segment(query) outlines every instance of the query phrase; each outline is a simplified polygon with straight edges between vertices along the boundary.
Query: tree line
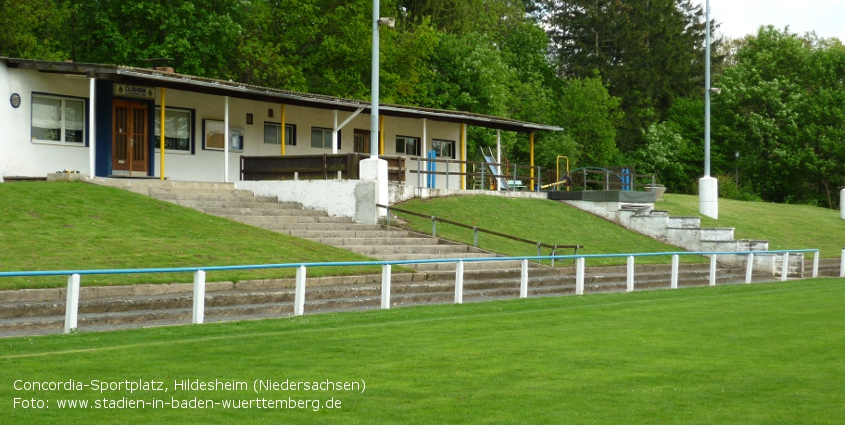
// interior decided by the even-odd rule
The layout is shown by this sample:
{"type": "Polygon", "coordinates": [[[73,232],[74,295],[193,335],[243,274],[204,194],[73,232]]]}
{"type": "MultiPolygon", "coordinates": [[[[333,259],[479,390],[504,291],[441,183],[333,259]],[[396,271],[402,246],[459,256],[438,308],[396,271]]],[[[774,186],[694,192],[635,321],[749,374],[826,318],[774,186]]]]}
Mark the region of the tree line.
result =
{"type": "MultiPolygon", "coordinates": [[[[480,113],[561,126],[565,132],[537,134],[537,164],[552,168],[558,155],[567,155],[575,166],[636,165],[639,171],[656,173],[671,192],[694,193],[703,168],[704,13],[689,0],[381,0],[381,15],[396,17],[396,28],[381,31],[381,94],[382,102],[480,113]]],[[[362,100],[369,99],[372,0],[18,0],[0,2],[0,56],[102,63],[149,67],[153,58],[173,58],[169,64],[181,73],[362,100]]],[[[721,177],[721,196],[837,207],[836,191],[845,183],[845,82],[845,51],[840,41],[765,27],[741,40],[715,40],[714,84],[722,93],[713,97],[712,170],[721,177]]],[[[503,134],[504,155],[512,162],[528,162],[527,134],[503,134]]],[[[469,152],[494,144],[495,134],[487,129],[470,128],[469,152]]]]}

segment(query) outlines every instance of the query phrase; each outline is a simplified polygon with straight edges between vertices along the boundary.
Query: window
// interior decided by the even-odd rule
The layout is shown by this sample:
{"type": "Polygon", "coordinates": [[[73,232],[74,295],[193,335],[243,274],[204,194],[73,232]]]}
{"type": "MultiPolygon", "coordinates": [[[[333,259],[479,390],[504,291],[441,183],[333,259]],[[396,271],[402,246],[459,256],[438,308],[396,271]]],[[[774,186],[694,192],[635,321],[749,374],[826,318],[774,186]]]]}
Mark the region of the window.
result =
{"type": "Polygon", "coordinates": [[[438,158],[449,158],[454,159],[455,157],[454,141],[440,140],[434,139],[432,142],[432,149],[435,151],[438,158]]]}
{"type": "MultiPolygon", "coordinates": [[[[187,110],[165,108],[165,149],[180,152],[191,152],[193,143],[192,110],[187,110]]],[[[159,147],[161,126],[160,123],[161,107],[157,107],[155,111],[155,146],[159,147]]]]}
{"type": "Polygon", "coordinates": [[[85,100],[79,99],[32,94],[32,115],[31,128],[33,141],[43,141],[83,145],[85,142],[85,100]]]}
{"type": "Polygon", "coordinates": [[[421,148],[420,139],[415,137],[405,136],[397,136],[396,141],[396,153],[403,153],[401,154],[420,156],[421,148]]]}
{"type": "MultiPolygon", "coordinates": [[[[311,136],[311,147],[316,148],[325,148],[332,149],[332,134],[333,130],[329,128],[312,127],[311,136]]],[[[338,151],[341,147],[341,140],[340,131],[338,131],[338,138],[337,145],[338,151]]]]}
{"type": "MultiPolygon", "coordinates": [[[[265,122],[264,127],[264,144],[274,144],[279,145],[281,144],[280,123],[265,122]]],[[[296,144],[295,125],[291,124],[285,124],[285,144],[295,146],[296,144]]]]}

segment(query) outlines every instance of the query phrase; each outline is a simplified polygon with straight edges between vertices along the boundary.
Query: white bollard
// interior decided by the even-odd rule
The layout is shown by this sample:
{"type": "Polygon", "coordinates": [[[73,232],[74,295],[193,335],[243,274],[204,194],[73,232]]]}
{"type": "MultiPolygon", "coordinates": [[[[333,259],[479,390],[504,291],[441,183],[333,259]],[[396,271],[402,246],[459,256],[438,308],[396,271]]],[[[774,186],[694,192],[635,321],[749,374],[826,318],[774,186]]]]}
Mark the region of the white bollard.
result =
{"type": "Polygon", "coordinates": [[[812,277],[817,279],[818,275],[819,259],[820,252],[815,250],[814,255],[813,264],[812,277]]]}
{"type": "Polygon", "coordinates": [[[455,303],[460,304],[463,302],[463,289],[464,261],[458,261],[456,267],[455,292],[455,303]]]}
{"type": "Polygon", "coordinates": [[[66,314],[64,328],[64,333],[70,333],[75,331],[78,326],[78,308],[79,298],[80,276],[79,274],[74,274],[69,276],[66,303],[66,314]]]}
{"type": "Polygon", "coordinates": [[[576,260],[576,287],[575,291],[576,295],[583,295],[584,291],[584,284],[585,262],[585,257],[578,257],[576,260]]]}
{"type": "Polygon", "coordinates": [[[204,306],[206,287],[206,274],[204,270],[199,270],[194,273],[193,302],[192,323],[197,324],[202,324],[204,321],[204,306]]]}
{"type": "Polygon", "coordinates": [[[787,279],[788,271],[788,267],[789,253],[785,252],[783,256],[782,272],[781,281],[786,281],[787,279]]]}
{"type": "Polygon", "coordinates": [[[679,255],[676,254],[672,256],[671,284],[670,285],[671,289],[678,289],[679,260],[679,255]]]}
{"type": "Polygon", "coordinates": [[[626,292],[632,292],[634,289],[634,256],[627,256],[627,285],[626,292]]]}
{"type": "Polygon", "coordinates": [[[295,298],[294,303],[294,316],[300,316],[304,314],[305,291],[306,275],[307,271],[305,266],[301,266],[297,269],[296,278],[295,298]]]}
{"type": "Polygon", "coordinates": [[[390,309],[390,302],[391,294],[390,296],[391,278],[391,265],[387,264],[382,266],[382,274],[381,309],[390,309]]]}
{"type": "Polygon", "coordinates": [[[716,255],[714,254],[715,255],[711,255],[710,261],[709,280],[709,286],[715,286],[716,284],[716,267],[717,263],[716,259],[716,255]]]}
{"type": "Polygon", "coordinates": [[[754,259],[754,255],[755,254],[752,253],[748,254],[748,258],[746,272],[745,284],[750,284],[752,281],[753,267],[754,259]]]}
{"type": "Polygon", "coordinates": [[[523,258],[521,266],[520,291],[520,298],[527,298],[528,294],[528,260],[523,258]]]}

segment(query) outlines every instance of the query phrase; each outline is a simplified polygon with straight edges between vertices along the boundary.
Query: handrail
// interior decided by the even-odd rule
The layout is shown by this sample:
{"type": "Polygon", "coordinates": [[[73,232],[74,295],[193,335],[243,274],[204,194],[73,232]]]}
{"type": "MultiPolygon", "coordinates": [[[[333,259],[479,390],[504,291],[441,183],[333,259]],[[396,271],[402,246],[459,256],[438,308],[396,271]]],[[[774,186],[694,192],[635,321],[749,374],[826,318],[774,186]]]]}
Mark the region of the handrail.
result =
{"type": "MultiPolygon", "coordinates": [[[[192,324],[204,323],[206,282],[206,271],[279,268],[297,268],[293,307],[295,316],[304,315],[307,267],[346,266],[361,266],[382,265],[381,309],[389,309],[391,305],[391,265],[435,263],[456,263],[455,284],[455,303],[463,303],[464,263],[519,260],[521,264],[520,291],[520,298],[528,298],[528,260],[561,259],[575,259],[575,295],[583,295],[585,287],[585,259],[627,256],[627,277],[626,292],[635,290],[634,269],[635,256],[672,256],[671,289],[678,289],[679,267],[679,255],[710,255],[709,286],[716,286],[716,255],[748,255],[745,283],[751,283],[754,259],[755,255],[776,255],[783,252],[781,280],[785,282],[788,272],[788,257],[790,253],[814,252],[812,278],[818,277],[819,249],[802,249],[797,250],[730,252],[678,252],[619,254],[566,255],[507,257],[418,259],[412,260],[273,264],[253,265],[136,269],[94,270],[67,270],[0,272],[0,277],[27,276],[45,276],[68,275],[68,284],[66,294],[64,333],[74,333],[78,326],[80,283],[81,275],[108,274],[194,272],[192,324]]],[[[843,250],[843,262],[845,262],[845,250],[843,250]]],[[[845,275],[845,269],[841,274],[845,275]]]]}
{"type": "Polygon", "coordinates": [[[390,210],[423,218],[431,218],[433,225],[432,236],[436,237],[436,222],[438,221],[449,224],[468,229],[473,230],[474,234],[474,247],[478,247],[478,243],[477,232],[485,233],[517,241],[534,245],[537,247],[539,257],[541,248],[543,247],[552,249],[552,256],[555,256],[556,250],[560,248],[567,249],[573,249],[576,256],[578,250],[584,246],[580,244],[548,244],[511,235],[487,229],[481,228],[450,220],[403,209],[394,207],[377,204],[377,207],[387,209],[388,225],[390,220],[390,210]]]}

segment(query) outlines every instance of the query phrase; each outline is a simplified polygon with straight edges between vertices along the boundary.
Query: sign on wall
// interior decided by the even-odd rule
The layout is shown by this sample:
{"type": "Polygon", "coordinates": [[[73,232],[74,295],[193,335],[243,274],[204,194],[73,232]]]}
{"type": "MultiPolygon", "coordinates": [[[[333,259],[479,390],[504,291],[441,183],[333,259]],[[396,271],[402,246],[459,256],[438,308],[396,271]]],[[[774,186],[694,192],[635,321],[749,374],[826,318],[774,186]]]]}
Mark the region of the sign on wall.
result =
{"type": "Polygon", "coordinates": [[[155,99],[156,96],[156,92],[154,88],[124,84],[115,84],[114,89],[114,94],[118,96],[122,96],[135,97],[149,99],[155,99]]]}

